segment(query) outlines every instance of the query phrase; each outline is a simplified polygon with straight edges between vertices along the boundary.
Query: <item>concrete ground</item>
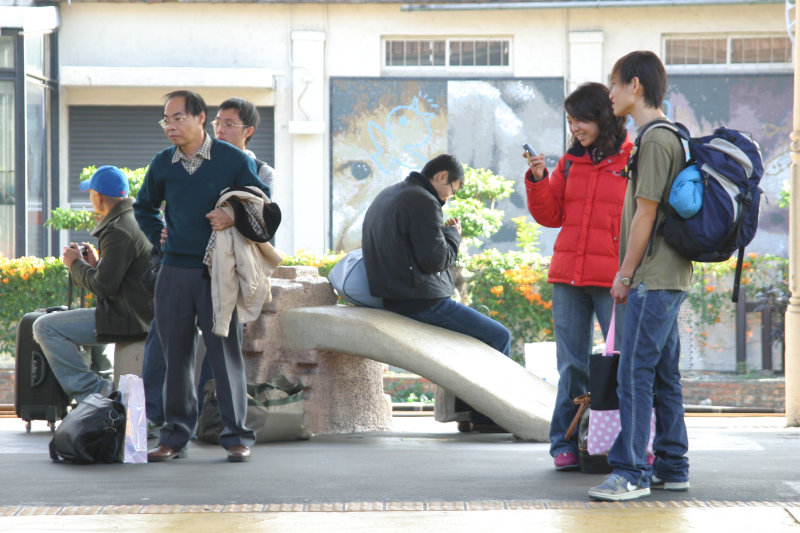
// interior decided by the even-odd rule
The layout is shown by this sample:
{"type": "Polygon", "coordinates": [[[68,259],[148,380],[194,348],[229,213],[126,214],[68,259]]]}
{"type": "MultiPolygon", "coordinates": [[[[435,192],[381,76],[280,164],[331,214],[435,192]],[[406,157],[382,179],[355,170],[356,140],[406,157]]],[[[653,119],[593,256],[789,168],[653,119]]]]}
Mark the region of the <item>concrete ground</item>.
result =
{"type": "Polygon", "coordinates": [[[44,422],[35,422],[29,435],[20,419],[0,419],[0,531],[162,532],[209,531],[287,532],[292,531],[459,531],[615,532],[652,531],[800,532],[800,428],[786,428],[783,417],[687,417],[690,438],[691,488],[688,492],[654,492],[649,498],[618,504],[591,502],[586,495],[587,488],[600,482],[603,476],[554,471],[547,444],[515,441],[509,434],[458,434],[454,423],[438,424],[429,416],[394,416],[392,432],[322,436],[307,441],[257,445],[250,463],[229,464],[221,447],[192,442],[187,458],[159,464],[82,466],[51,463],[47,450],[51,433],[44,422]]]}

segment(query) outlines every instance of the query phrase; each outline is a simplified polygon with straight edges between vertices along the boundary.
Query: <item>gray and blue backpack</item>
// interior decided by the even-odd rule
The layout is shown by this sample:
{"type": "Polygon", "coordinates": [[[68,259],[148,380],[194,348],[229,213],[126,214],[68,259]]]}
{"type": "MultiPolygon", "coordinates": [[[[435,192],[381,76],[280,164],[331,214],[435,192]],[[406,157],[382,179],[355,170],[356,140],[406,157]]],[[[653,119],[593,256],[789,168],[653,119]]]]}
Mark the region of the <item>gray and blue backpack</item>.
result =
{"type": "Polygon", "coordinates": [[[732,299],[737,302],[745,246],[749,244],[755,236],[758,224],[759,206],[762,191],[759,185],[764,169],[759,145],[751,136],[738,130],[722,127],[716,129],[712,135],[701,137],[691,137],[686,126],[661,119],[650,123],[638,134],[627,170],[635,169],[638,147],[643,134],[653,127],[662,127],[674,132],[688,149],[687,166],[676,179],[672,187],[691,179],[691,174],[700,175],[699,209],[686,219],[679,214],[680,210],[662,200],[661,204],[665,217],[656,230],[680,254],[687,259],[698,262],[726,262],[738,249],[738,257],[732,299]]]}

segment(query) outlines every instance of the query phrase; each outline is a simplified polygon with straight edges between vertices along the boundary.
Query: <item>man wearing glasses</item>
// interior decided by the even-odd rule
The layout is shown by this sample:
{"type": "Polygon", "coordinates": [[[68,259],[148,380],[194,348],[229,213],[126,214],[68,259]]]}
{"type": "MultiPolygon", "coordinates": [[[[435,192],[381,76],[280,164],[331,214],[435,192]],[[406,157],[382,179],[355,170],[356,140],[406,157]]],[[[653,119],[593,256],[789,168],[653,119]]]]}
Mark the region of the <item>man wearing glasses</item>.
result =
{"type": "MultiPolygon", "coordinates": [[[[509,356],[511,335],[506,327],[485,315],[452,299],[454,292],[454,283],[449,269],[456,263],[461,239],[461,223],[456,217],[443,221],[442,208],[448,199],[456,194],[464,182],[463,165],[453,155],[443,154],[432,159],[418,172],[411,172],[406,179],[381,191],[366,212],[362,228],[362,249],[371,295],[383,298],[384,308],[416,320],[471,336],[509,356]]],[[[472,413],[472,422],[477,426],[497,426],[481,413],[472,413]]],[[[461,411],[471,411],[466,405],[461,411]]]]}
{"type": "Polygon", "coordinates": [[[258,172],[258,176],[270,189],[273,199],[275,188],[275,180],[274,169],[264,162],[257,159],[254,153],[247,148],[260,122],[260,116],[254,104],[241,98],[234,97],[224,101],[220,105],[215,119],[211,123],[213,127],[215,137],[219,140],[225,141],[239,148],[256,161],[258,172]]]}
{"type": "MultiPolygon", "coordinates": [[[[216,139],[227,142],[237,147],[255,160],[259,177],[271,190],[270,198],[274,197],[275,172],[273,168],[266,163],[257,159],[254,153],[246,148],[253,136],[260,122],[260,116],[254,104],[241,98],[233,97],[220,104],[216,117],[211,123],[216,139]]],[[[160,427],[164,423],[163,402],[163,386],[166,367],[156,328],[151,328],[146,346],[143,364],[143,376],[146,395],[147,416],[150,427],[154,429],[160,427]]],[[[202,409],[204,384],[213,377],[209,359],[204,357],[197,389],[198,399],[198,412],[202,409]]],[[[162,236],[166,235],[166,230],[162,236]]]]}
{"type": "Polygon", "coordinates": [[[194,387],[194,375],[197,326],[202,330],[206,351],[214,373],[221,416],[225,428],[220,436],[220,443],[227,449],[229,462],[249,461],[250,449],[255,440],[255,433],[245,425],[247,402],[245,372],[241,349],[241,329],[234,309],[227,338],[213,335],[213,317],[210,281],[204,274],[203,258],[212,231],[221,231],[233,226],[233,220],[215,205],[222,191],[229,187],[255,186],[270,195],[269,187],[258,178],[255,160],[231,145],[211,138],[204,130],[207,108],[203,98],[194,92],[182,90],[167,94],[163,116],[159,123],[173,145],[156,155],[151,162],[134,206],[137,221],[153,245],[158,247],[164,225],[160,217],[160,206],[166,201],[164,213],[168,234],[162,250],[163,256],[155,291],[155,307],[156,321],[167,363],[165,395],[165,424],[161,429],[157,447],[149,451],[147,460],[157,462],[186,456],[186,445],[194,433],[197,422],[197,399],[194,387]]]}

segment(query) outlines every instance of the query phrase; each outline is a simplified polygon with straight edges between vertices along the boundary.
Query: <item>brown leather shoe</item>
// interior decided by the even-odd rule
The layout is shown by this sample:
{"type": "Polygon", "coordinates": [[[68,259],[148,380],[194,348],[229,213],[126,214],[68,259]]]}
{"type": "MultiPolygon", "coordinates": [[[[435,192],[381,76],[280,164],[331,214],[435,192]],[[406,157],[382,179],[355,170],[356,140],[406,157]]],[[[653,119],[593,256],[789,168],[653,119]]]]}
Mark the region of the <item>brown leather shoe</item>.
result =
{"type": "Polygon", "coordinates": [[[185,447],[180,450],[174,450],[164,445],[160,445],[148,451],[148,462],[163,462],[178,458],[183,458],[187,456],[187,450],[185,447]]]}
{"type": "Polygon", "coordinates": [[[245,462],[250,460],[251,455],[251,451],[249,447],[242,445],[235,445],[228,448],[227,460],[230,462],[245,462]]]}

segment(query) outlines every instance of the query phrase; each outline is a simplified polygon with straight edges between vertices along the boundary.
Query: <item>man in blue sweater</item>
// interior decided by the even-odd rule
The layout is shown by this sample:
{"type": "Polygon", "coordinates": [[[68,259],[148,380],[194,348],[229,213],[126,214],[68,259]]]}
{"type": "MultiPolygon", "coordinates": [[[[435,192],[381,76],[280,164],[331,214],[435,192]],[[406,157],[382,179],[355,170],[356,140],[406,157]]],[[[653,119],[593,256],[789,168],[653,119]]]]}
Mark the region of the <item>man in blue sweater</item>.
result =
{"type": "Polygon", "coordinates": [[[258,179],[255,161],[240,150],[227,143],[216,140],[205,132],[207,108],[203,98],[194,92],[182,90],[167,94],[163,117],[159,122],[173,146],[158,153],[151,162],[134,206],[137,221],[153,245],[159,247],[161,233],[164,226],[160,214],[161,203],[166,203],[164,213],[168,234],[162,250],[163,258],[155,289],[155,316],[167,363],[165,391],[165,423],[160,432],[158,446],[148,452],[148,461],[165,461],[186,456],[186,445],[194,433],[197,422],[197,399],[194,387],[195,354],[197,326],[201,329],[215,379],[221,416],[225,428],[220,436],[220,443],[227,449],[229,462],[249,461],[251,447],[255,440],[255,433],[245,426],[247,402],[245,372],[241,350],[241,329],[237,327],[238,317],[234,310],[227,338],[218,337],[212,333],[213,318],[210,281],[204,273],[203,257],[212,231],[226,230],[234,221],[215,205],[222,191],[231,186],[257,186],[269,195],[269,187],[258,179]]]}

